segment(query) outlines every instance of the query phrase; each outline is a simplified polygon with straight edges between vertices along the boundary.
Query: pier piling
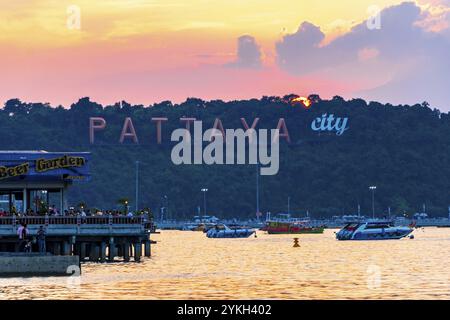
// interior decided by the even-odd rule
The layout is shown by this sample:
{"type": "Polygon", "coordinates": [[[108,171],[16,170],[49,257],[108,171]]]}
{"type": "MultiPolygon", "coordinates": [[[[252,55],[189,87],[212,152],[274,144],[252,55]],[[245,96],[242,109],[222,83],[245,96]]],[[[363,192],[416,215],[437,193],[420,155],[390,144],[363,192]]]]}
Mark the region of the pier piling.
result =
{"type": "Polygon", "coordinates": [[[142,243],[140,242],[138,242],[134,244],[134,261],[136,262],[140,262],[141,257],[142,253],[142,243]]]}
{"type": "Polygon", "coordinates": [[[124,261],[128,262],[129,260],[130,262],[130,244],[129,242],[125,242],[123,246],[123,255],[124,261]]]}
{"type": "Polygon", "coordinates": [[[144,249],[145,257],[150,257],[151,255],[151,245],[149,240],[148,240],[146,241],[145,241],[144,245],[144,249]]]}
{"type": "Polygon", "coordinates": [[[71,255],[72,249],[72,245],[68,242],[63,242],[62,251],[62,255],[71,255]]]}
{"type": "Polygon", "coordinates": [[[56,255],[61,255],[61,246],[59,242],[54,242],[53,247],[53,254],[56,255]]]}
{"type": "Polygon", "coordinates": [[[79,257],[80,255],[80,261],[81,261],[85,260],[87,251],[87,246],[85,242],[81,242],[83,243],[80,243],[80,252],[79,257]]]}
{"type": "Polygon", "coordinates": [[[107,247],[105,242],[102,241],[100,245],[100,262],[102,262],[102,263],[106,261],[106,247],[107,247]]]}
{"type": "Polygon", "coordinates": [[[90,248],[89,260],[92,262],[98,262],[100,254],[99,253],[99,249],[100,249],[98,244],[96,243],[91,243],[90,248]]]}

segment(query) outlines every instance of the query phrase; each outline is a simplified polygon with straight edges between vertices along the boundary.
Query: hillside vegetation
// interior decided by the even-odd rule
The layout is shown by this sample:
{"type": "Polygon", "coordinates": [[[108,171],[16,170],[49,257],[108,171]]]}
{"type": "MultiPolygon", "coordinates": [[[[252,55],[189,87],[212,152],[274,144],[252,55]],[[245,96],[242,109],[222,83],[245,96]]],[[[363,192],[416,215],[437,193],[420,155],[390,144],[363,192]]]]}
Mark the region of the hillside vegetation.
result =
{"type": "Polygon", "coordinates": [[[69,196],[72,206],[84,201],[89,207],[116,208],[118,199],[128,198],[134,208],[135,186],[135,161],[140,161],[140,207],[150,207],[156,214],[168,201],[169,215],[174,218],[187,218],[197,213],[197,206],[203,207],[201,188],[208,188],[207,199],[208,213],[221,217],[255,217],[255,165],[173,165],[170,158],[171,147],[170,134],[176,128],[184,127],[179,118],[194,117],[203,121],[204,129],[211,128],[216,118],[220,118],[225,128],[242,128],[241,117],[251,126],[254,118],[260,117],[258,128],[276,129],[279,118],[285,118],[291,139],[290,145],[282,139],[280,153],[280,170],[276,176],[260,176],[260,208],[263,213],[270,211],[274,213],[287,210],[287,200],[290,196],[291,211],[300,217],[308,211],[312,217],[327,217],[339,214],[355,213],[360,203],[362,214],[371,214],[372,206],[369,185],[377,185],[374,204],[378,215],[386,214],[389,205],[393,214],[414,214],[426,204],[428,213],[434,216],[447,215],[450,198],[450,115],[431,108],[425,103],[409,106],[396,106],[357,99],[346,101],[340,97],[322,101],[318,96],[310,96],[315,102],[309,110],[289,104],[289,96],[225,102],[189,99],[183,103],[175,105],[168,101],[150,106],[119,104],[103,106],[84,98],[67,108],[38,103],[25,103],[16,99],[8,100],[0,111],[0,141],[2,150],[92,151],[91,168],[92,178],[89,183],[77,184],[72,187],[69,196]],[[348,118],[349,129],[339,136],[332,132],[316,132],[311,129],[311,121],[325,113],[348,118]],[[125,117],[131,117],[140,141],[138,146],[129,139],[123,144],[118,143],[125,117]],[[107,129],[96,132],[94,145],[89,142],[89,117],[103,117],[107,122],[107,129]],[[163,144],[156,143],[156,126],[151,117],[168,117],[162,128],[163,144]]]}

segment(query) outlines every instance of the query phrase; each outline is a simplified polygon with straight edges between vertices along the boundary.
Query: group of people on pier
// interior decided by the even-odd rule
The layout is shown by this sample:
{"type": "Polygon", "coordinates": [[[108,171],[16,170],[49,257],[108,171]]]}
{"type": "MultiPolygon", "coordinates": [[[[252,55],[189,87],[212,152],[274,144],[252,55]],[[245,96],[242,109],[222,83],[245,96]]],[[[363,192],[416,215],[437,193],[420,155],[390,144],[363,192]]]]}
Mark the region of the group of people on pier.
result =
{"type": "MultiPolygon", "coordinates": [[[[29,235],[29,231],[26,223],[21,223],[17,230],[18,240],[19,241],[18,246],[20,252],[32,252],[32,244],[33,242],[29,235]]],[[[46,253],[46,232],[43,226],[40,226],[38,230],[35,238],[34,238],[37,243],[39,253],[46,253]]]]}

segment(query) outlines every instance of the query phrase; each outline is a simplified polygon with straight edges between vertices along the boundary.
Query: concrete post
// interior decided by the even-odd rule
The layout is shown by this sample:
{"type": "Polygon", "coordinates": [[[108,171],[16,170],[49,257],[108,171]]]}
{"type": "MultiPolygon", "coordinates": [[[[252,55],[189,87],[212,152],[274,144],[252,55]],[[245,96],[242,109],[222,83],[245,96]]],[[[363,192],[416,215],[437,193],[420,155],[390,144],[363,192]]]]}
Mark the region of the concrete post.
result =
{"type": "Polygon", "coordinates": [[[117,250],[117,256],[119,257],[123,257],[123,250],[124,252],[123,248],[123,244],[118,244],[120,245],[116,246],[117,250]]]}
{"type": "Polygon", "coordinates": [[[54,242],[53,245],[53,254],[56,255],[61,255],[61,244],[58,242],[54,242]]]}
{"type": "Polygon", "coordinates": [[[109,242],[108,255],[108,259],[110,262],[114,261],[114,258],[116,254],[116,246],[114,242],[114,238],[112,237],[111,237],[109,242]]]}
{"type": "Polygon", "coordinates": [[[86,244],[87,243],[84,242],[80,243],[80,250],[79,254],[80,258],[80,261],[83,261],[86,257],[86,244]]]}
{"type": "Polygon", "coordinates": [[[66,241],[63,242],[62,255],[71,255],[72,253],[72,247],[70,243],[66,241]]]}
{"type": "Polygon", "coordinates": [[[105,262],[106,260],[106,244],[103,240],[100,245],[100,262],[105,262]]]}
{"type": "Polygon", "coordinates": [[[115,257],[117,253],[117,249],[115,244],[114,243],[110,243],[108,249],[108,261],[112,262],[114,261],[114,257],[115,257]]]}
{"type": "Polygon", "coordinates": [[[89,260],[92,262],[98,262],[100,256],[99,252],[100,250],[100,246],[96,243],[92,242],[90,245],[90,249],[89,260]]]}
{"type": "Polygon", "coordinates": [[[78,255],[79,257],[80,253],[80,245],[79,243],[75,243],[73,246],[73,255],[78,255]]]}
{"type": "Polygon", "coordinates": [[[134,244],[134,261],[136,262],[140,262],[141,257],[142,253],[142,243],[140,242],[138,242],[134,244]]]}
{"type": "Polygon", "coordinates": [[[151,257],[151,244],[149,240],[146,240],[144,244],[145,257],[151,257]]]}
{"type": "Polygon", "coordinates": [[[123,255],[124,261],[128,262],[130,259],[130,244],[129,242],[125,242],[123,246],[124,247],[123,250],[123,255]]]}

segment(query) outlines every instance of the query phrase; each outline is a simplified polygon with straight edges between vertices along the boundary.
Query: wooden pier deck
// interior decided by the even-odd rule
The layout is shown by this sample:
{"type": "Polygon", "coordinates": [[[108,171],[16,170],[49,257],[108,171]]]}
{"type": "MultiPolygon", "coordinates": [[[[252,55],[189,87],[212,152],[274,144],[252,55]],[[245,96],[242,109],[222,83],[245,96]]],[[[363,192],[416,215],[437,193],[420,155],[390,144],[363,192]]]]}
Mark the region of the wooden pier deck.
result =
{"type": "Polygon", "coordinates": [[[142,256],[151,257],[151,244],[150,235],[154,228],[153,223],[145,216],[130,217],[116,216],[75,217],[69,216],[35,216],[19,217],[14,216],[10,217],[0,217],[0,252],[19,252],[19,242],[17,231],[21,223],[27,224],[29,238],[33,240],[33,251],[37,252],[36,236],[40,226],[43,226],[46,232],[46,250],[54,255],[78,255],[81,261],[101,262],[113,261],[117,258],[127,262],[133,257],[133,261],[139,262],[142,256]]]}

